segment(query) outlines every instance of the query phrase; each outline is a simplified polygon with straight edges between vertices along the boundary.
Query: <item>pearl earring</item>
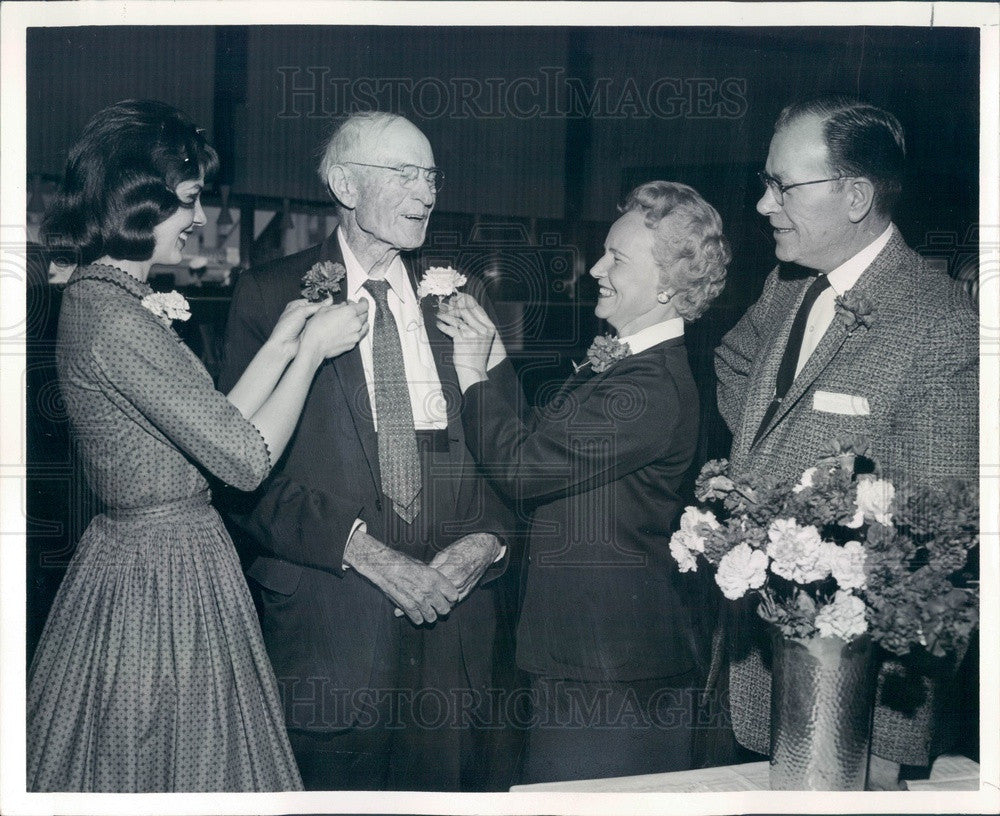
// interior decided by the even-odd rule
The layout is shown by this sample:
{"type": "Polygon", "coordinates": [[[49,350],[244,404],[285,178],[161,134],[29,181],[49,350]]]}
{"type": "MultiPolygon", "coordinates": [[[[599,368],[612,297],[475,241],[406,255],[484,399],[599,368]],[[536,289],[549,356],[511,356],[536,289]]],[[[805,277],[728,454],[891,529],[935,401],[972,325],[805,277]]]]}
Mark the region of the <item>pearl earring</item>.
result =
{"type": "Polygon", "coordinates": [[[669,302],[673,294],[669,294],[666,292],[662,291],[657,294],[657,301],[661,304],[665,304],[669,302]]]}

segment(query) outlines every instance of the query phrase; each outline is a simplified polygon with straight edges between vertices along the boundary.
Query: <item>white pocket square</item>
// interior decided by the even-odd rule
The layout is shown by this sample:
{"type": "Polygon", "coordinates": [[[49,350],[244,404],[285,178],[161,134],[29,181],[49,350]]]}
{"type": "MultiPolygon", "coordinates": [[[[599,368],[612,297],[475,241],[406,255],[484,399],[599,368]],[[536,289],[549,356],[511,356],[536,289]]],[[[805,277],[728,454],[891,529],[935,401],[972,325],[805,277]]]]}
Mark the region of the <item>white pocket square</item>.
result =
{"type": "Polygon", "coordinates": [[[861,416],[870,415],[870,407],[866,397],[849,394],[818,390],[814,393],[813,410],[817,411],[844,415],[861,416]]]}

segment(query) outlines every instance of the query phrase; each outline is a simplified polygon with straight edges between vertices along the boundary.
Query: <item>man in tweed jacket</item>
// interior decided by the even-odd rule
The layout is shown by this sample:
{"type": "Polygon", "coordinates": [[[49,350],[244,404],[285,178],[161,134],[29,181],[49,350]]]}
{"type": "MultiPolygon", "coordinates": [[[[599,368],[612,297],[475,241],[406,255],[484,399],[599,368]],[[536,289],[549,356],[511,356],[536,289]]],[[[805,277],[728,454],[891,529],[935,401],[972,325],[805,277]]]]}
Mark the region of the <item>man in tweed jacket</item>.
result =
{"type": "MultiPolygon", "coordinates": [[[[972,304],[951,279],[926,267],[921,258],[906,245],[890,218],[900,191],[905,152],[902,130],[894,115],[845,97],[827,97],[785,108],[777,123],[762,179],[766,189],[756,208],[772,223],[779,265],[768,276],[761,296],[723,340],[716,353],[719,409],[733,434],[731,463],[738,472],[793,477],[811,465],[825,444],[838,435],[864,434],[889,478],[918,483],[978,478],[978,329],[972,304]],[[791,387],[768,413],[796,314],[816,274],[826,275],[829,286],[808,309],[791,387]],[[849,290],[848,302],[862,305],[854,319],[835,302],[849,290]]],[[[938,726],[946,683],[912,679],[899,661],[886,661],[879,678],[868,787],[895,787],[899,764],[927,765],[948,739],[938,726]]],[[[741,744],[762,754],[769,751],[770,676],[761,622],[744,614],[738,627],[730,627],[730,696],[734,733],[741,744]]]]}

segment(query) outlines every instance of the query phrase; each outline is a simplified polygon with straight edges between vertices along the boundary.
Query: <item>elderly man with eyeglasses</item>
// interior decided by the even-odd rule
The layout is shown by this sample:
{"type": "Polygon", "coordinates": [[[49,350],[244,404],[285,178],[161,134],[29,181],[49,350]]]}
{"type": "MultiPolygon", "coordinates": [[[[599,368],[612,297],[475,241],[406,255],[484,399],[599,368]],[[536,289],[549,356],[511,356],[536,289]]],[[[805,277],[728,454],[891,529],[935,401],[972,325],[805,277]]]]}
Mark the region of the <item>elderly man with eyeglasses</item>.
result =
{"type": "Polygon", "coordinates": [[[286,724],[307,789],[377,789],[476,790],[509,785],[509,780],[491,778],[489,728],[475,725],[489,722],[496,601],[488,583],[506,568],[504,535],[514,527],[511,516],[470,459],[456,401],[460,399],[450,342],[435,326],[433,299],[418,300],[414,267],[402,253],[421,247],[443,177],[426,136],[406,119],[382,112],[351,115],[329,138],[318,172],[335,201],[340,224],[326,242],[242,275],[234,293],[227,332],[223,382],[234,380],[259,350],[286,303],[300,295],[303,276],[318,265],[344,273],[333,300],[367,301],[370,331],[356,347],[319,370],[294,439],[252,507],[239,508],[232,517],[258,547],[248,575],[260,586],[263,635],[284,695],[286,724]]]}
{"type": "MultiPolygon", "coordinates": [[[[905,155],[903,129],[891,112],[839,95],[788,106],[778,119],[761,179],[765,189],[756,209],[771,222],[779,264],[768,276],[760,298],[724,338],[716,353],[719,409],[733,434],[731,461],[737,473],[797,477],[834,437],[864,435],[889,478],[916,485],[978,478],[978,330],[975,310],[961,288],[947,276],[930,268],[906,244],[891,218],[901,192],[905,155]]],[[[888,661],[881,672],[872,741],[869,787],[895,787],[900,764],[926,766],[950,739],[940,720],[942,690],[909,673],[898,662],[888,661]]],[[[747,637],[730,644],[730,698],[734,731],[740,744],[767,754],[770,688],[764,642],[747,637]]]]}

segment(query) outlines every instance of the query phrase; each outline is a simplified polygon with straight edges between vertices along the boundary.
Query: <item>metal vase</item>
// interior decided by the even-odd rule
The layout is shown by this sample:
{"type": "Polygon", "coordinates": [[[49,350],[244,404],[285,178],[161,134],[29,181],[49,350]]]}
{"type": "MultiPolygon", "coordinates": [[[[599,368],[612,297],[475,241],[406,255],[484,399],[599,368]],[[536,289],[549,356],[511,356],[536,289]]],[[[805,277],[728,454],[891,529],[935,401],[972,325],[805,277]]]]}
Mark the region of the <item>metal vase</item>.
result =
{"type": "Polygon", "coordinates": [[[848,643],[838,638],[817,637],[804,640],[787,639],[775,630],[772,634],[773,654],[771,712],[770,789],[775,790],[863,790],[865,785],[875,686],[872,638],[864,636],[848,643]]]}

